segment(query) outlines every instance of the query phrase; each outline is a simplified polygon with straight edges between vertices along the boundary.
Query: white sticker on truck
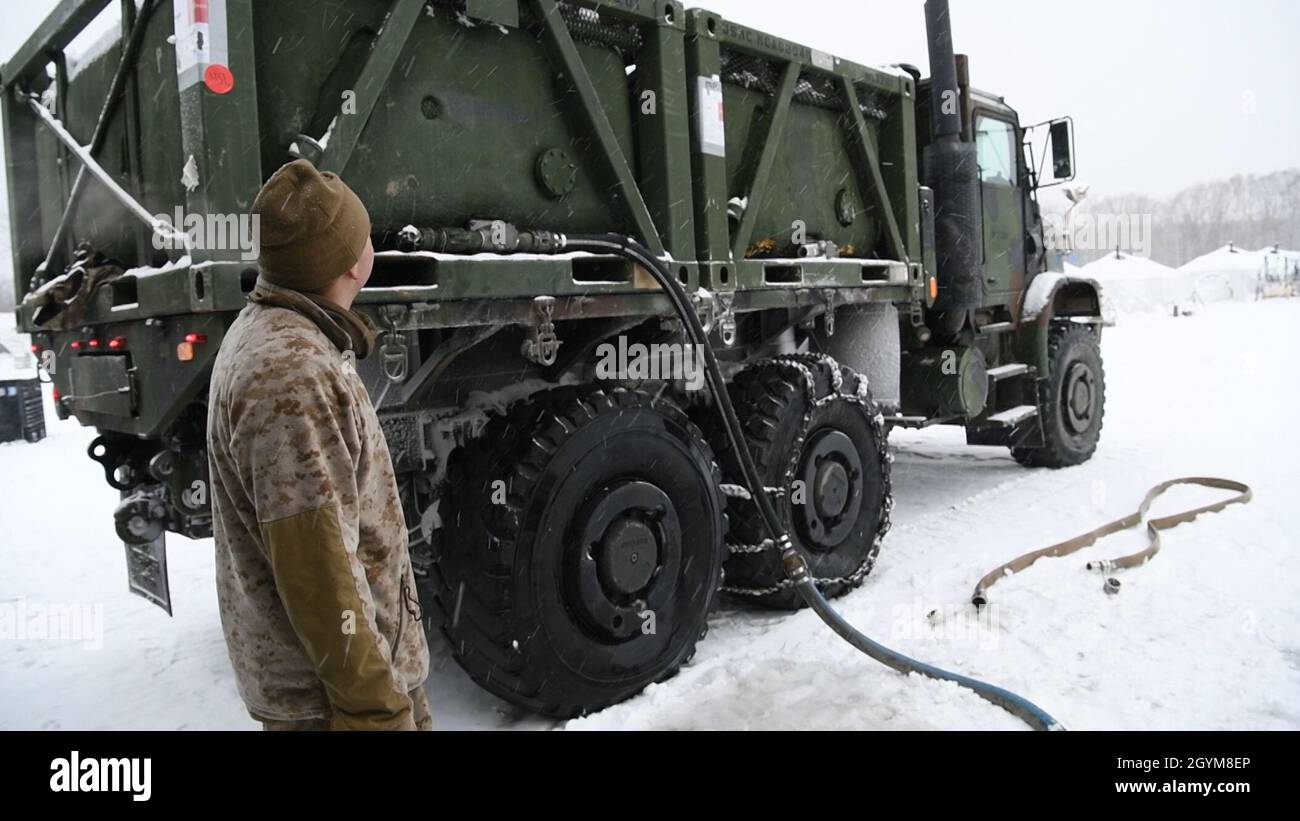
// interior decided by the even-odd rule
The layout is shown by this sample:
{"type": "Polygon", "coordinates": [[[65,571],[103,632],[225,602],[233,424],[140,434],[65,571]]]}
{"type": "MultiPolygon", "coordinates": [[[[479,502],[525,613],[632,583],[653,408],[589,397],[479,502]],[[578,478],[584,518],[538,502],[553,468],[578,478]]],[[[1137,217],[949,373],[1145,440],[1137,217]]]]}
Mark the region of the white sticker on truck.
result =
{"type": "Polygon", "coordinates": [[[722,84],[721,79],[717,74],[711,77],[701,76],[697,78],[697,93],[700,151],[705,154],[725,158],[725,126],[722,84]]]}
{"type": "Polygon", "coordinates": [[[211,92],[224,95],[233,88],[234,78],[228,64],[228,41],[226,11],[226,0],[174,0],[173,11],[177,71],[179,89],[184,90],[202,81],[211,92]]]}

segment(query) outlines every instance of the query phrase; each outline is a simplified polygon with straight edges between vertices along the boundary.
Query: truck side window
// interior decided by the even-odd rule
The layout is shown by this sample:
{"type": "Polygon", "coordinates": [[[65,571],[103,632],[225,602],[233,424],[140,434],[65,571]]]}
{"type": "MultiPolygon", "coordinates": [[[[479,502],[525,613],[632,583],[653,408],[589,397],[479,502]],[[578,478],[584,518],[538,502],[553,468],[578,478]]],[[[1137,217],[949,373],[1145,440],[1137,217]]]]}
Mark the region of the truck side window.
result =
{"type": "Polygon", "coordinates": [[[1008,122],[988,117],[980,116],[976,118],[976,133],[977,155],[982,181],[995,182],[1010,186],[1015,184],[1016,131],[1013,125],[1008,122]]]}

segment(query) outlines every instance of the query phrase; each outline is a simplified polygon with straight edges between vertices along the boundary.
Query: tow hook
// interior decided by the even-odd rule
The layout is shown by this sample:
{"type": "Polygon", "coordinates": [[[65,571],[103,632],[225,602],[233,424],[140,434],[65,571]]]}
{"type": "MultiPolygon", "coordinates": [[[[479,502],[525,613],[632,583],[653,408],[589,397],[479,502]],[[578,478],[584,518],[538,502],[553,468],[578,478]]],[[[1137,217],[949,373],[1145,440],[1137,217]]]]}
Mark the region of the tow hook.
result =
{"type": "Polygon", "coordinates": [[[558,349],[561,344],[555,332],[553,317],[555,298],[551,296],[540,296],[535,298],[534,304],[540,319],[533,331],[531,338],[525,340],[520,352],[531,361],[544,367],[554,365],[558,357],[558,349]]]}

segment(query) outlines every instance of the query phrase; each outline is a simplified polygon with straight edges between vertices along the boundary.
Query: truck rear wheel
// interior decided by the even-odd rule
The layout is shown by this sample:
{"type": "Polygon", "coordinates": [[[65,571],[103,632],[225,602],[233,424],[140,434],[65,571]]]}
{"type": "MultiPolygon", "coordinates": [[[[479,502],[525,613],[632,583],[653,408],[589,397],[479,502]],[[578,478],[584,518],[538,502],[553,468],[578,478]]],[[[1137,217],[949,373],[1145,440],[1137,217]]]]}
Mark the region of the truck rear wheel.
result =
{"type": "Polygon", "coordinates": [[[554,718],[570,718],[612,705],[669,676],[692,657],[720,585],[725,518],[718,469],[708,446],[683,412],[666,401],[636,392],[587,388],[549,391],[489,423],[477,443],[457,452],[449,466],[449,501],[438,555],[431,574],[445,634],[458,662],[476,682],[509,702],[554,718]]]}
{"type": "MultiPolygon", "coordinates": [[[[802,552],[821,591],[828,597],[839,596],[860,585],[872,568],[891,520],[890,465],[883,421],[869,395],[866,378],[822,355],[793,355],[755,364],[737,375],[731,386],[731,395],[755,461],[795,546],[802,552]]],[[[779,554],[768,540],[755,503],[738,492],[729,499],[730,535],[724,592],[771,608],[793,610],[805,605],[786,579],[779,554]]],[[[713,441],[722,457],[725,481],[742,485],[737,462],[715,435],[713,441]]]]}
{"type": "Polygon", "coordinates": [[[1089,328],[1071,323],[1054,327],[1049,338],[1049,371],[1046,379],[1041,380],[1038,387],[1038,407],[1044,447],[1012,448],[1012,456],[1025,466],[1058,468],[1080,464],[1091,458],[1098,444],[1103,421],[1105,394],[1104,370],[1097,337],[1089,328]]]}

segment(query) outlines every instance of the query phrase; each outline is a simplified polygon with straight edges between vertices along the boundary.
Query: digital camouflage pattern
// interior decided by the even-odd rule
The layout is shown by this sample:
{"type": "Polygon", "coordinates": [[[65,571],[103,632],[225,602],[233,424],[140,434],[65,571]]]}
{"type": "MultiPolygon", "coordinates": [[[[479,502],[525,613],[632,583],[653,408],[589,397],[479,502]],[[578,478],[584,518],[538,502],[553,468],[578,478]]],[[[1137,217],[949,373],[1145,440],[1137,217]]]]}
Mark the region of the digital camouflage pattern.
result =
{"type": "MultiPolygon", "coordinates": [[[[262,719],[263,729],[267,731],[282,731],[297,732],[326,731],[331,729],[331,720],[324,718],[309,719],[290,721],[267,719],[262,719]]],[[[427,694],[422,685],[411,690],[409,694],[413,707],[413,716],[416,730],[425,731],[434,729],[427,694]]]]}
{"type": "Polygon", "coordinates": [[[428,655],[408,549],[408,538],[389,452],[370,399],[353,366],[346,338],[328,315],[302,297],[296,310],[251,302],[234,322],[214,364],[209,403],[208,440],[220,613],[241,696],[255,719],[278,721],[326,719],[334,729],[415,729],[416,723],[409,690],[420,687],[428,672],[428,655]]]}

